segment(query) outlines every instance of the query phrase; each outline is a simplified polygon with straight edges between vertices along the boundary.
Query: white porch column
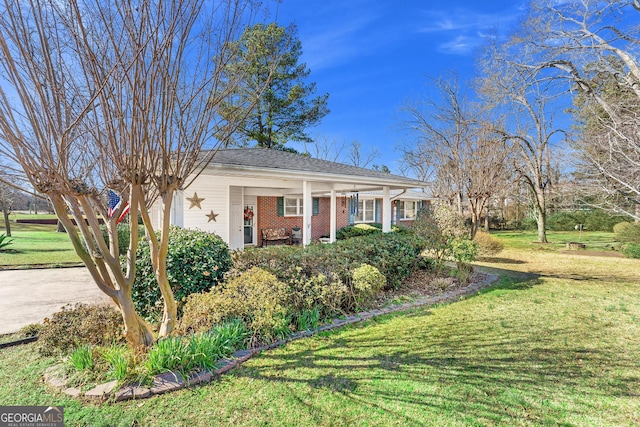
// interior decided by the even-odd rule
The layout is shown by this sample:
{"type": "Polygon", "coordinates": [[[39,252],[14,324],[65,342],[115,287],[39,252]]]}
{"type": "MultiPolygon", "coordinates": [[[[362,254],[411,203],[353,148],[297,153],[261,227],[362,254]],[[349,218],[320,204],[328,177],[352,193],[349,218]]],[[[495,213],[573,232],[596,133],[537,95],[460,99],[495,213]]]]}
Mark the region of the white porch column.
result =
{"type": "Polygon", "coordinates": [[[336,192],[333,188],[330,193],[330,242],[332,243],[336,241],[337,216],[337,211],[336,192]]]}
{"type": "Polygon", "coordinates": [[[391,220],[392,214],[390,194],[390,186],[384,186],[383,189],[382,224],[382,231],[386,233],[391,231],[391,220]]]}
{"type": "Polygon", "coordinates": [[[311,182],[303,181],[303,216],[302,239],[302,243],[304,247],[311,243],[311,222],[313,210],[313,206],[311,186],[311,182]]]}

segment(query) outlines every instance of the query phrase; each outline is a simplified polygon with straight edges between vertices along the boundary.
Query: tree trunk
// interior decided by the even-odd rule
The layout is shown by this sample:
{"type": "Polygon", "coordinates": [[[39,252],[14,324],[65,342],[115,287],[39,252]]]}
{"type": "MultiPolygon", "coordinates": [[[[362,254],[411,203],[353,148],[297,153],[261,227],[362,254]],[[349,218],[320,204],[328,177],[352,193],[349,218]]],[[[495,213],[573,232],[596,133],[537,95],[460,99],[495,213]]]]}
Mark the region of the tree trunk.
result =
{"type": "Polygon", "coordinates": [[[160,326],[159,335],[160,338],[168,336],[173,332],[177,319],[177,304],[168,280],[166,264],[166,259],[168,252],[168,246],[170,222],[170,211],[173,198],[173,189],[162,195],[163,222],[162,231],[159,243],[157,240],[151,244],[150,249],[152,261],[155,268],[156,277],[163,299],[164,304],[162,321],[160,326]]]}
{"type": "Polygon", "coordinates": [[[116,296],[117,301],[120,309],[125,327],[124,333],[127,340],[132,347],[138,347],[142,346],[147,347],[151,345],[154,341],[153,334],[148,324],[137,314],[130,294],[126,294],[122,289],[116,296]]]}
{"type": "Polygon", "coordinates": [[[3,213],[6,233],[6,236],[11,236],[11,227],[9,219],[9,212],[7,207],[5,205],[3,208],[3,213]]]}
{"type": "Polygon", "coordinates": [[[490,229],[490,221],[489,214],[487,213],[484,219],[484,231],[488,233],[489,233],[490,229]]]}
{"type": "Polygon", "coordinates": [[[541,210],[536,213],[536,217],[538,232],[538,243],[548,243],[546,233],[546,212],[541,210]]]}
{"type": "MultiPolygon", "coordinates": [[[[101,231],[97,236],[85,222],[77,203],[72,204],[72,213],[78,225],[77,229],[67,214],[66,207],[62,197],[56,193],[49,196],[59,221],[63,224],[76,252],[85,265],[98,287],[115,302],[122,316],[125,329],[124,333],[131,347],[147,347],[155,341],[150,326],[136,313],[132,298],[130,285],[124,277],[121,271],[113,271],[113,263],[105,263],[106,259],[111,256],[108,251],[102,250],[102,255],[98,258],[89,254],[94,244],[105,244],[101,231]],[[84,234],[92,240],[87,243],[87,250],[77,230],[84,230],[84,234]]],[[[115,262],[116,268],[120,269],[119,264],[115,262]]],[[[95,219],[88,215],[89,219],[95,219]]]]}

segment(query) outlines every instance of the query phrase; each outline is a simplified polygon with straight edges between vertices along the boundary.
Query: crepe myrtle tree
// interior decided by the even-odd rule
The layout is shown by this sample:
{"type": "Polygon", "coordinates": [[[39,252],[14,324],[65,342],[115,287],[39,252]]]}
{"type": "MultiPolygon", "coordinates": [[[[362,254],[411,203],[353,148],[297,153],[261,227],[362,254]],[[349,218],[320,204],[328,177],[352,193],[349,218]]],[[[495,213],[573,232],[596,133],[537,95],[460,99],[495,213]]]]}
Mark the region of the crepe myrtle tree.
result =
{"type": "Polygon", "coordinates": [[[142,217],[150,245],[155,275],[165,304],[159,337],[170,335],[176,321],[177,307],[167,278],[166,263],[170,209],[175,190],[186,187],[215,152],[211,136],[218,118],[217,107],[233,88],[236,76],[221,73],[230,58],[228,47],[252,18],[255,8],[252,2],[237,0],[214,2],[199,0],[146,1],[133,3],[126,0],[59,0],[25,1],[3,0],[0,6],[0,67],[3,83],[0,87],[0,154],[20,165],[33,187],[48,197],[79,255],[99,288],[112,299],[122,313],[127,339],[132,346],[149,346],[154,339],[150,326],[135,312],[131,294],[135,273],[135,256],[138,243],[138,221],[131,221],[130,241],[127,254],[120,254],[118,248],[117,219],[128,202],[132,218],[142,217]],[[160,233],[156,233],[150,219],[149,209],[156,200],[160,201],[163,212],[160,233]],[[121,207],[110,217],[107,212],[106,187],[122,197],[121,207]],[[105,243],[100,228],[101,219],[107,226],[109,242],[105,243]],[[124,269],[120,263],[120,255],[126,255],[124,269]]]}

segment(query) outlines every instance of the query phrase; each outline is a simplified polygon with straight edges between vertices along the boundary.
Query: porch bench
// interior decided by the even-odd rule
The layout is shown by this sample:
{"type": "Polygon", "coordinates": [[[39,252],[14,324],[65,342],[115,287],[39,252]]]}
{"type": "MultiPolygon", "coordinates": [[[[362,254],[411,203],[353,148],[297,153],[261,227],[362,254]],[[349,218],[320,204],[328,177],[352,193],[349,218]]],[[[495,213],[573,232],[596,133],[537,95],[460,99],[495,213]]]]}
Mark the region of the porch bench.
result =
{"type": "Polygon", "coordinates": [[[261,229],[262,241],[262,246],[268,246],[268,242],[277,242],[281,241],[286,244],[289,244],[291,241],[291,235],[288,233],[286,228],[265,228],[261,229]]]}

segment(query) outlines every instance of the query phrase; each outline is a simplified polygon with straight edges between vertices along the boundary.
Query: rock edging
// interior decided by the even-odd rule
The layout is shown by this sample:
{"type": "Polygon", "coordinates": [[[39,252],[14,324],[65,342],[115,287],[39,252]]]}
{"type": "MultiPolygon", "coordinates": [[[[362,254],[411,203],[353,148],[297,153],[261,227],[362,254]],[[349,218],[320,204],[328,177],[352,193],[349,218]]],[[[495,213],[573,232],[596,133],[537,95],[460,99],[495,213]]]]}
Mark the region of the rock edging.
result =
{"type": "Polygon", "coordinates": [[[112,381],[99,385],[88,391],[84,392],[77,388],[67,387],[66,381],[57,376],[54,367],[50,367],[45,371],[44,380],[47,384],[61,391],[69,396],[82,398],[93,401],[104,401],[112,399],[116,401],[122,401],[134,399],[142,399],[157,395],[175,391],[186,387],[209,382],[232,370],[249,359],[256,354],[283,346],[289,342],[308,337],[320,332],[331,330],[386,314],[410,310],[415,308],[458,300],[466,296],[472,295],[494,283],[498,279],[498,275],[486,274],[485,278],[466,287],[447,292],[440,295],[418,298],[410,302],[391,307],[386,307],[358,313],[342,319],[338,318],[315,329],[297,332],[284,339],[279,340],[267,345],[249,349],[236,351],[229,359],[220,360],[220,367],[211,371],[194,372],[187,378],[183,378],[179,373],[170,371],[155,376],[151,388],[144,387],[133,384],[127,384],[117,389],[117,381],[112,381]]]}

